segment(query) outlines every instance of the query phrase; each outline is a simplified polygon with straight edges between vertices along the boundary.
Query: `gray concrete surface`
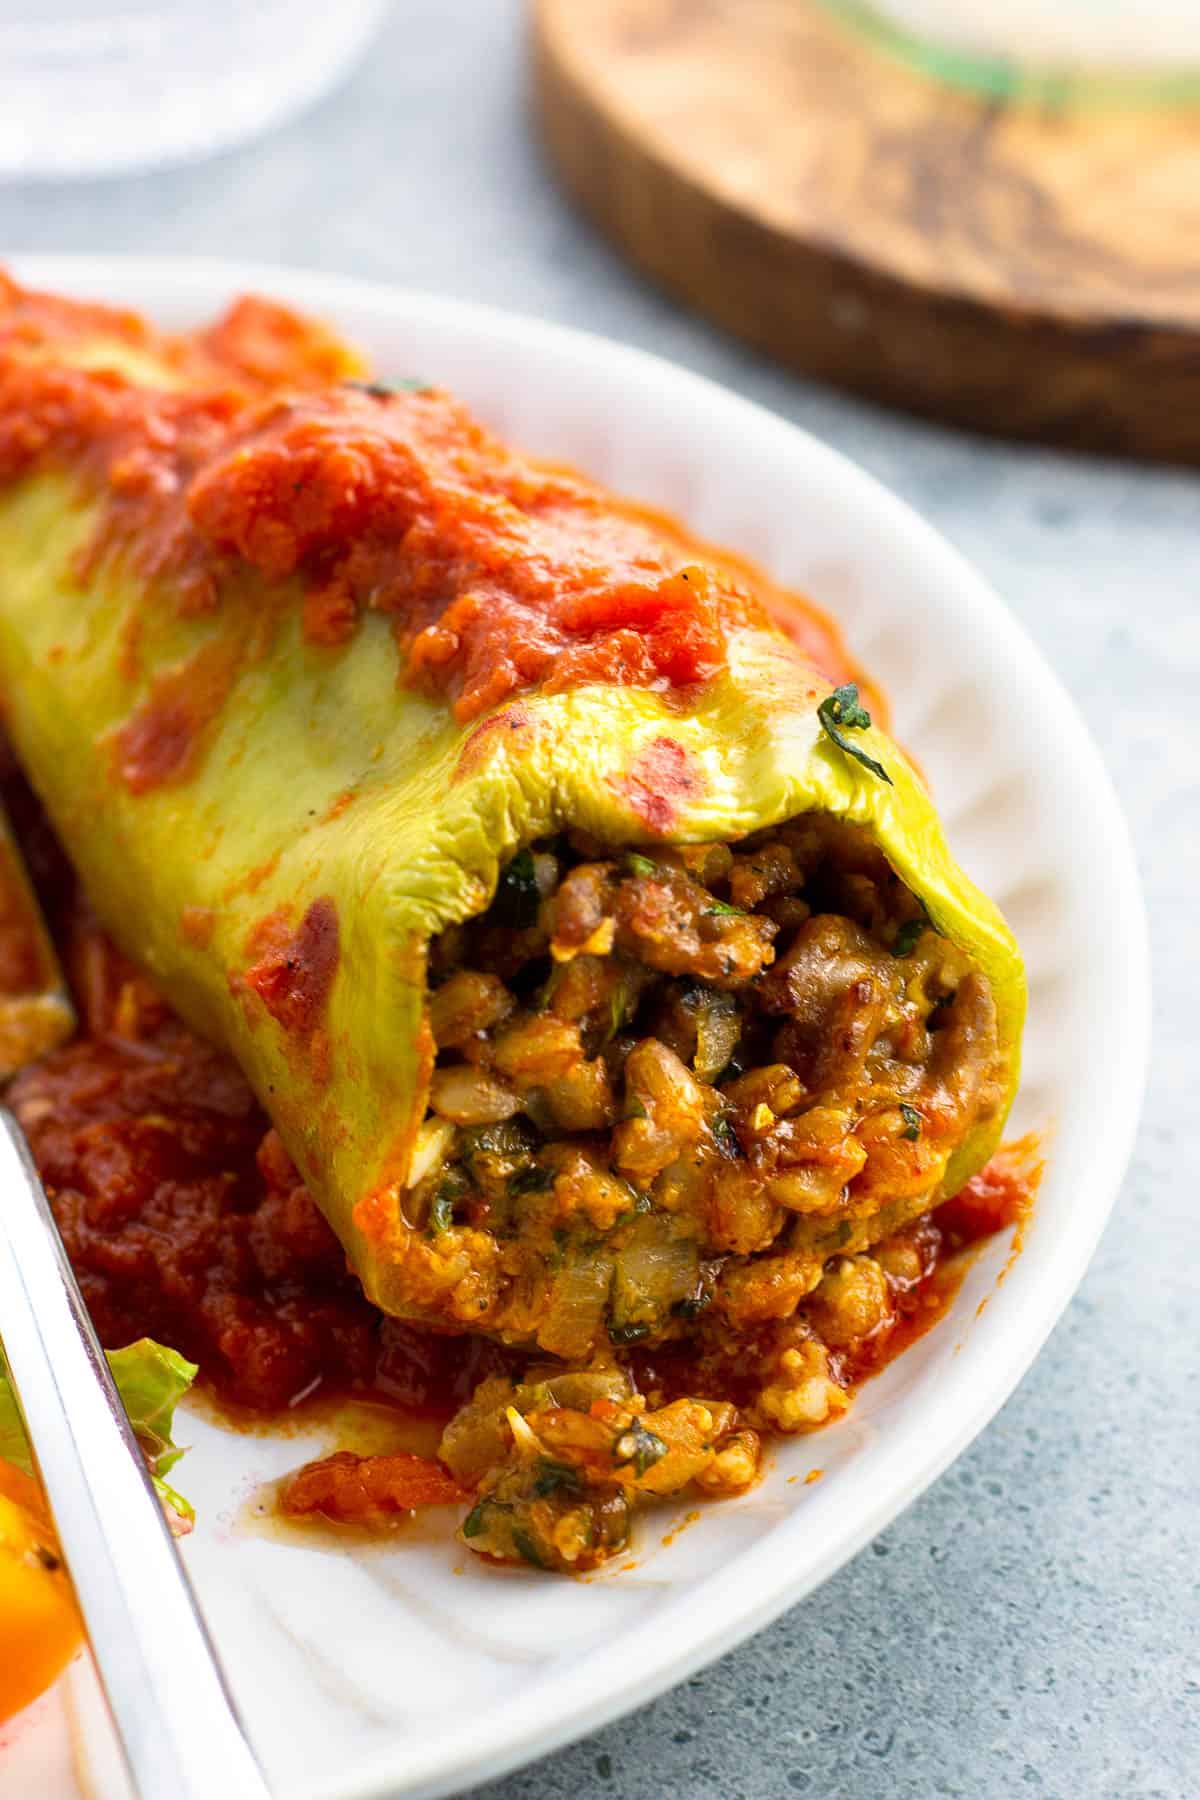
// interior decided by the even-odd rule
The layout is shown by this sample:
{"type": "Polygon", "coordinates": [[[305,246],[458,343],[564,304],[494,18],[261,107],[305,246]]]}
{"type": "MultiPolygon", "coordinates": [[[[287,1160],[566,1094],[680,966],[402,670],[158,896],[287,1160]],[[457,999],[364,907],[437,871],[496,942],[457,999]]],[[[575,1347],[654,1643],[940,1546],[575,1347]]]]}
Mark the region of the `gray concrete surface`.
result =
{"type": "Polygon", "coordinates": [[[785,375],[683,314],[629,273],[560,200],[526,134],[517,0],[401,0],[393,23],[353,82],[285,131],[236,155],[175,172],[67,188],[0,189],[0,247],[234,255],[311,265],[477,298],[628,339],[711,375],[813,429],[897,489],[990,576],[1073,691],[1099,740],[1133,823],[1152,918],[1157,974],[1154,1062],[1143,1128],[1118,1209],[1081,1291],[1034,1369],[998,1419],[940,1483],[817,1596],[682,1688],[541,1765],[479,1790],[479,1800],[661,1800],[926,1800],[927,1796],[1190,1800],[1200,1793],[1200,1605],[1197,1601],[1200,1103],[1196,1077],[1200,999],[1200,484],[1196,477],[997,446],[886,415],[785,375]]]}

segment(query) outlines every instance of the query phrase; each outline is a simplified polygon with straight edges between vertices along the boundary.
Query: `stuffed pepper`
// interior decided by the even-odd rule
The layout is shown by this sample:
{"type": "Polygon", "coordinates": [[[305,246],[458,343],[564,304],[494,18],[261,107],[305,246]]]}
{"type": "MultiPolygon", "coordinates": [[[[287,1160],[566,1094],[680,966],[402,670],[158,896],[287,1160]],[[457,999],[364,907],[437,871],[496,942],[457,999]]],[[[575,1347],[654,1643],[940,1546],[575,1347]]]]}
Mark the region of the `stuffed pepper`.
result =
{"type": "Polygon", "coordinates": [[[914,1251],[904,1232],[981,1169],[996,1148],[1016,1083],[1025,989],[1019,952],[1001,916],[952,860],[924,781],[878,724],[879,706],[826,621],[668,520],[505,446],[427,376],[375,382],[322,330],[248,302],[206,332],[171,340],[127,316],[48,299],[0,289],[0,675],[13,745],[109,933],[186,1022],[239,1063],[374,1303],[437,1331],[488,1335],[527,1358],[519,1375],[492,1378],[446,1434],[442,1457],[475,1501],[464,1529],[477,1549],[554,1566],[585,1567],[622,1542],[632,1499],[686,1484],[731,1492],[753,1478],[759,1429],[800,1430],[837,1413],[836,1333],[884,1306],[914,1251]],[[702,1389],[650,1408],[635,1370],[684,1346],[702,1389]]]}

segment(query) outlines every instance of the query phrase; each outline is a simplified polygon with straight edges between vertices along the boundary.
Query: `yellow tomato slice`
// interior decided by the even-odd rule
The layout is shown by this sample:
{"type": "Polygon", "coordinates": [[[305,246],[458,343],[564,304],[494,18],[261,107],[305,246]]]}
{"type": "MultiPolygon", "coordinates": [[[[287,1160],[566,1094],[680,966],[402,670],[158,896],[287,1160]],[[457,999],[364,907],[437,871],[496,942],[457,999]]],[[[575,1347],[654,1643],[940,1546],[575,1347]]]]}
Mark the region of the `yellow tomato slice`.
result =
{"type": "Polygon", "coordinates": [[[79,1644],[82,1628],[69,1580],[37,1488],[32,1479],[10,1465],[0,1461],[0,1720],[6,1719],[30,1703],[54,1681],[79,1644]]]}

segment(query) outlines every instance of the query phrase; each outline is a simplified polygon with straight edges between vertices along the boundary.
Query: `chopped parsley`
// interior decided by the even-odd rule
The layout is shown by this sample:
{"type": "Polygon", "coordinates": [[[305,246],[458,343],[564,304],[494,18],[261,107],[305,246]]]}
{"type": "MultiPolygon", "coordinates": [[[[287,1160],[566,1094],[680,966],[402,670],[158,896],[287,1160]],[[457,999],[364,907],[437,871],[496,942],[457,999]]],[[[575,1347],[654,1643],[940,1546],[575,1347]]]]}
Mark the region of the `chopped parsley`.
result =
{"type": "Polygon", "coordinates": [[[650,859],[636,852],[628,852],[625,859],[626,864],[630,871],[636,875],[644,877],[656,877],[660,872],[659,866],[650,859]]]}
{"type": "Polygon", "coordinates": [[[711,1122],[711,1131],[719,1151],[727,1160],[738,1160],[741,1155],[741,1146],[732,1122],[728,1114],[720,1113],[711,1122]]]}
{"type": "Polygon", "coordinates": [[[606,1033],[601,1047],[611,1041],[619,1032],[625,1022],[626,1009],[629,1003],[629,996],[624,980],[615,985],[609,996],[609,1028],[606,1033]]]}
{"type": "Polygon", "coordinates": [[[846,731],[866,730],[871,724],[870,714],[860,705],[857,685],[850,683],[839,687],[818,706],[818,719],[825,732],[838,747],[887,784],[892,785],[891,778],[884,766],[847,738],[846,731]]]}
{"type": "Polygon", "coordinates": [[[454,1224],[453,1209],[457,1202],[467,1194],[470,1185],[463,1171],[456,1167],[450,1167],[445,1173],[430,1204],[428,1220],[428,1232],[434,1237],[448,1229],[454,1224]]]}
{"type": "Polygon", "coordinates": [[[512,1540],[514,1546],[525,1562],[536,1568],[545,1569],[547,1565],[529,1534],[524,1529],[514,1526],[512,1530],[512,1540]]]}
{"type": "Polygon", "coordinates": [[[615,1218],[612,1229],[615,1229],[654,1210],[653,1201],[650,1195],[627,1184],[630,1192],[630,1206],[615,1218]]]}
{"type": "Polygon", "coordinates": [[[549,1458],[539,1458],[534,1467],[535,1472],[532,1490],[534,1498],[544,1498],[561,1491],[571,1494],[578,1494],[582,1489],[578,1470],[571,1465],[549,1458]]]}
{"type": "Polygon", "coordinates": [[[713,1300],[713,1292],[711,1286],[707,1285],[702,1277],[694,1292],[675,1303],[671,1310],[675,1316],[689,1320],[694,1320],[707,1310],[713,1300]]]}
{"type": "Polygon", "coordinates": [[[900,1103],[899,1110],[905,1122],[905,1129],[901,1131],[900,1136],[904,1139],[916,1141],[920,1136],[923,1121],[921,1114],[918,1109],[907,1103],[900,1103]]]}
{"type": "Polygon", "coordinates": [[[481,1534],[485,1527],[485,1516],[487,1508],[494,1503],[486,1499],[480,1499],[466,1516],[461,1528],[463,1537],[468,1539],[473,1538],[481,1534]]]}
{"type": "Polygon", "coordinates": [[[453,1208],[456,1195],[454,1185],[445,1181],[439,1188],[430,1205],[429,1220],[429,1229],[431,1234],[436,1236],[449,1229],[453,1223],[453,1208]]]}
{"type": "Polygon", "coordinates": [[[508,1183],[508,1190],[511,1196],[517,1196],[548,1191],[553,1184],[554,1178],[553,1171],[535,1163],[532,1163],[513,1174],[508,1183]]]}
{"type": "Polygon", "coordinates": [[[365,381],[349,380],[344,385],[353,390],[359,391],[375,399],[386,399],[402,392],[427,392],[432,385],[422,378],[403,377],[385,380],[375,379],[365,381]]]}
{"type": "Polygon", "coordinates": [[[536,924],[540,900],[533,854],[527,847],[511,859],[501,874],[491,909],[493,919],[502,926],[516,930],[528,929],[536,924]]]}
{"type": "Polygon", "coordinates": [[[745,909],[715,899],[712,905],[703,909],[702,916],[707,917],[718,916],[746,917],[745,909]]]}
{"type": "Polygon", "coordinates": [[[636,1418],[617,1440],[613,1452],[614,1467],[632,1466],[636,1476],[641,1477],[668,1453],[668,1445],[644,1425],[640,1418],[636,1418]]]}
{"type": "Polygon", "coordinates": [[[892,947],[892,954],[898,958],[908,957],[911,953],[929,925],[926,917],[918,916],[905,921],[900,927],[892,947]]]}

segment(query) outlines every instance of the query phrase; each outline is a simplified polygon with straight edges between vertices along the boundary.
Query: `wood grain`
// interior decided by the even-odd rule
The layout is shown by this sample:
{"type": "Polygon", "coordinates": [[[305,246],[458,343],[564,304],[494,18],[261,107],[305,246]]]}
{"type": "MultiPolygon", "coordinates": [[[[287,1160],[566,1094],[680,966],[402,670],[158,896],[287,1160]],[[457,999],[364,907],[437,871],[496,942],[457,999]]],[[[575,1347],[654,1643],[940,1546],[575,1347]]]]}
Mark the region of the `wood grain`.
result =
{"type": "Polygon", "coordinates": [[[725,327],[796,368],[898,405],[979,429],[1101,450],[1200,464],[1200,111],[1055,114],[981,99],[940,86],[885,56],[806,0],[532,0],[535,107],[547,151],[573,195],[641,268],[725,327]]]}

